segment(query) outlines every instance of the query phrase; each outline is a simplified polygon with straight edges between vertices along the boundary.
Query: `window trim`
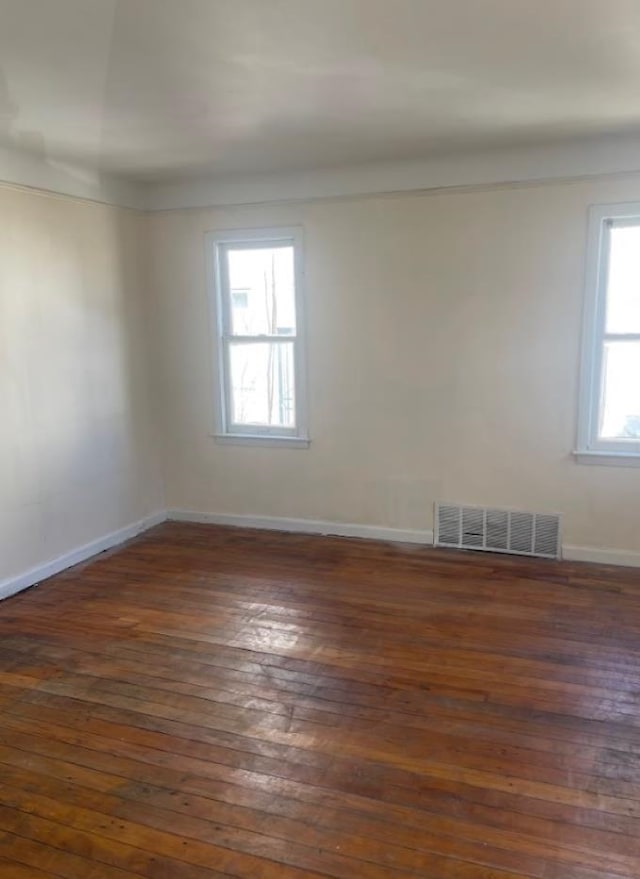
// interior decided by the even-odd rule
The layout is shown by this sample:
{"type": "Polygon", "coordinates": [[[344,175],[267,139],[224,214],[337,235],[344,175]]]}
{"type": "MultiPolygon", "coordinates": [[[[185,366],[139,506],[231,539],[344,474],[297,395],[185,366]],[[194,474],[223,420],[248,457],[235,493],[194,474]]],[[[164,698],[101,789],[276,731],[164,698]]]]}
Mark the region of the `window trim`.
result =
{"type": "Polygon", "coordinates": [[[606,333],[606,309],[610,231],[615,226],[640,225],[640,202],[595,205],[590,208],[587,240],[586,285],[584,306],[577,444],[574,454],[579,462],[594,464],[610,464],[618,466],[640,466],[640,440],[629,439],[602,440],[598,435],[602,390],[601,380],[604,345],[608,336],[617,335],[606,333]]]}
{"type": "Polygon", "coordinates": [[[212,365],[214,377],[214,392],[215,414],[212,435],[221,442],[248,445],[264,445],[305,447],[309,445],[308,426],[306,362],[306,331],[304,299],[303,240],[302,226],[217,230],[205,233],[205,243],[207,267],[207,288],[211,325],[211,337],[214,342],[212,365]],[[226,264],[220,257],[226,245],[244,245],[248,248],[266,247],[283,244],[293,245],[296,319],[296,333],[290,336],[234,336],[230,331],[229,304],[225,292],[228,288],[228,282],[225,278],[226,264]],[[241,425],[232,423],[230,415],[231,396],[229,384],[229,349],[231,340],[242,343],[258,340],[293,344],[294,358],[295,414],[296,425],[292,428],[275,426],[241,425]]]}

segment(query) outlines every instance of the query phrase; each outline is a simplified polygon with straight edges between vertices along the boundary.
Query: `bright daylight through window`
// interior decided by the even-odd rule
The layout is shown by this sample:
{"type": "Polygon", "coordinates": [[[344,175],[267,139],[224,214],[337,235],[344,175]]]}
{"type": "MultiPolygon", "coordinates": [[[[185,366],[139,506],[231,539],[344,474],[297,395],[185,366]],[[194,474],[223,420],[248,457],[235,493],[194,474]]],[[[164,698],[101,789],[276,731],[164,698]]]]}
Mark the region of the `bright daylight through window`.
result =
{"type": "Polygon", "coordinates": [[[578,453],[627,457],[640,457],[640,205],[618,205],[592,208],[589,244],[589,263],[583,362],[583,380],[578,453]]]}
{"type": "Polygon", "coordinates": [[[295,443],[306,442],[304,395],[304,359],[302,347],[301,241],[300,230],[271,230],[219,233],[208,236],[207,244],[211,259],[210,290],[214,309],[218,352],[219,393],[217,434],[221,436],[260,440],[283,440],[295,443]]]}

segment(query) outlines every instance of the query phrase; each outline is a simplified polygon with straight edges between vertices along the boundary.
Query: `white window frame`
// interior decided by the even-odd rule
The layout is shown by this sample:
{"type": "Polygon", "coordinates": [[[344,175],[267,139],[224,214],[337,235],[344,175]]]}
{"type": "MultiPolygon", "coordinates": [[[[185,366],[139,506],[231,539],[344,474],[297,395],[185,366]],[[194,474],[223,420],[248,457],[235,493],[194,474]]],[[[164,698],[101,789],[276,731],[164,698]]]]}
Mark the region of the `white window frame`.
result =
{"type": "Polygon", "coordinates": [[[245,444],[287,445],[305,447],[309,445],[307,418],[305,320],[303,285],[303,231],[301,227],[273,227],[269,228],[239,229],[207,232],[205,236],[207,263],[207,283],[211,320],[212,336],[215,341],[213,363],[216,412],[213,434],[218,441],[245,444]],[[232,334],[226,261],[221,258],[225,248],[232,245],[250,248],[284,245],[293,246],[296,319],[296,332],[292,335],[273,336],[265,334],[250,336],[240,336],[232,334]],[[231,391],[229,383],[229,351],[231,342],[268,342],[294,344],[295,427],[245,425],[233,423],[231,419],[231,391]]]}
{"type": "Polygon", "coordinates": [[[610,231],[617,226],[640,225],[640,203],[593,205],[589,212],[589,224],[587,242],[586,291],[584,311],[579,412],[576,457],[580,463],[611,464],[621,466],[640,466],[640,441],[633,439],[620,439],[606,440],[599,438],[599,424],[602,401],[602,372],[604,345],[608,339],[640,339],[640,333],[612,334],[606,332],[606,314],[610,241],[610,231]]]}

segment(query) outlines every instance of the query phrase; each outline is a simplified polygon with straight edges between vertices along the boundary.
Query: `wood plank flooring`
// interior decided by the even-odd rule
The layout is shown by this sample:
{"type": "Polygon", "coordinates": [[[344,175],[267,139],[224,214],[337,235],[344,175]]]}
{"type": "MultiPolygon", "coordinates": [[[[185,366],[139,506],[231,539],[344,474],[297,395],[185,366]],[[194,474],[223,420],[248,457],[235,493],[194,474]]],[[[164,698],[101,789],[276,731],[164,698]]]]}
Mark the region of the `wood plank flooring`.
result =
{"type": "Polygon", "coordinates": [[[640,875],[640,570],[456,553],[404,546],[173,523],[159,526],[131,543],[0,604],[0,877],[14,879],[183,879],[336,877],[340,879],[638,879],[640,875]]]}

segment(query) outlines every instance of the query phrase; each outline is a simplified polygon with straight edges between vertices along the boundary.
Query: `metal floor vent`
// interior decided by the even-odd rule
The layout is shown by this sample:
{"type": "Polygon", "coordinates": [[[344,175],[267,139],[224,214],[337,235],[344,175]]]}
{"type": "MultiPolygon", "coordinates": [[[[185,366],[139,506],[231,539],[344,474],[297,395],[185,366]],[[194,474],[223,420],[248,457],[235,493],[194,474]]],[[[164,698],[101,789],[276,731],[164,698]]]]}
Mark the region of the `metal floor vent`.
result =
{"type": "Polygon", "coordinates": [[[560,515],[513,511],[493,508],[437,503],[435,511],[435,532],[434,545],[439,546],[551,558],[560,558],[560,515]]]}

